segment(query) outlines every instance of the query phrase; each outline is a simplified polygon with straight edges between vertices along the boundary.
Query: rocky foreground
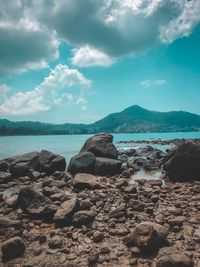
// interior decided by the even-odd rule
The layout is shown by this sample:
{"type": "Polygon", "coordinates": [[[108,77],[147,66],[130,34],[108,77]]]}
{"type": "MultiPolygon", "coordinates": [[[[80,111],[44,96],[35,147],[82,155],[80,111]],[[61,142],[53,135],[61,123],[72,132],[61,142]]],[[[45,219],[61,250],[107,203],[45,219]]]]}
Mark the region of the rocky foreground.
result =
{"type": "Polygon", "coordinates": [[[6,159],[0,162],[0,239],[1,253],[0,266],[121,266],[150,267],[200,267],[200,148],[198,141],[191,143],[182,140],[177,148],[165,153],[150,146],[136,150],[132,149],[118,151],[113,144],[111,135],[99,134],[87,140],[79,154],[72,158],[66,172],[66,163],[64,158],[47,151],[33,152],[24,155],[6,159]],[[142,179],[133,182],[134,176],[141,168],[147,171],[164,169],[165,180],[148,180],[142,179]]]}

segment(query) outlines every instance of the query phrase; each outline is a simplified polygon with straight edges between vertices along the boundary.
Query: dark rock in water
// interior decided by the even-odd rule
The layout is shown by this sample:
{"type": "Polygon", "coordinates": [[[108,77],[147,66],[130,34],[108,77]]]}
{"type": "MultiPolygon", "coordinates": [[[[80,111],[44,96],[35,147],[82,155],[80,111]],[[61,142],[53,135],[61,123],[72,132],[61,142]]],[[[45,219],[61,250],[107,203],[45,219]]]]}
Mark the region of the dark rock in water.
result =
{"type": "Polygon", "coordinates": [[[6,184],[12,180],[12,176],[11,173],[7,172],[5,172],[1,171],[0,174],[0,184],[6,184]]]}
{"type": "Polygon", "coordinates": [[[0,164],[0,171],[6,172],[7,171],[9,166],[7,162],[5,161],[1,161],[0,164]]]}
{"type": "Polygon", "coordinates": [[[95,168],[94,174],[95,173],[97,175],[113,175],[118,174],[122,165],[122,162],[118,160],[112,159],[101,157],[96,157],[95,168]]]}
{"type": "Polygon", "coordinates": [[[93,173],[94,171],[95,157],[93,153],[89,152],[83,152],[71,158],[68,168],[68,171],[73,174],[85,172],[83,173],[93,173]]]}
{"type": "Polygon", "coordinates": [[[77,198],[75,197],[70,198],[72,199],[67,200],[61,204],[61,205],[58,209],[54,216],[54,222],[56,225],[57,226],[63,226],[69,224],[72,220],[73,215],[75,210],[76,210],[77,204],[77,198]]]}
{"type": "Polygon", "coordinates": [[[87,225],[93,222],[95,216],[94,212],[86,210],[81,210],[83,211],[79,211],[74,214],[73,219],[73,223],[78,226],[85,225],[87,225]]]}
{"type": "Polygon", "coordinates": [[[150,252],[158,249],[164,242],[169,232],[169,230],[165,227],[159,224],[151,222],[142,222],[136,226],[133,232],[125,239],[125,243],[129,246],[134,245],[138,247],[143,251],[150,252]]]}
{"type": "Polygon", "coordinates": [[[163,168],[166,172],[166,176],[173,180],[178,181],[200,180],[200,145],[192,142],[187,142],[182,144],[172,151],[171,151],[167,154],[164,160],[164,164],[163,168]]]}
{"type": "Polygon", "coordinates": [[[30,218],[37,219],[52,220],[53,216],[56,211],[56,209],[52,201],[48,198],[28,187],[24,188],[22,188],[19,193],[17,202],[19,207],[25,212],[28,214],[30,218]]]}
{"type": "Polygon", "coordinates": [[[97,134],[91,137],[86,141],[81,150],[81,152],[91,151],[96,157],[105,157],[110,158],[117,159],[118,155],[118,152],[116,148],[113,143],[113,137],[111,134],[102,133],[98,134],[97,134]]]}
{"type": "Polygon", "coordinates": [[[9,239],[4,242],[1,249],[2,251],[2,257],[3,261],[8,261],[13,259],[19,257],[23,256],[23,254],[25,250],[25,246],[23,240],[19,237],[14,237],[9,239]]]}
{"type": "MultiPolygon", "coordinates": [[[[37,171],[44,172],[50,174],[56,171],[64,171],[66,168],[66,162],[64,157],[54,154],[48,151],[43,150],[39,153],[40,152],[32,152],[22,155],[21,155],[6,159],[2,162],[6,161],[9,166],[9,169],[12,175],[16,177],[24,176],[28,175],[33,171],[37,171]]],[[[0,164],[2,164],[1,160],[0,164]]]]}
{"type": "Polygon", "coordinates": [[[155,267],[179,267],[177,266],[184,267],[193,267],[193,263],[192,258],[191,258],[183,252],[178,251],[175,249],[171,247],[163,247],[165,248],[161,248],[158,254],[158,257],[156,262],[155,267]]]}
{"type": "Polygon", "coordinates": [[[88,189],[95,189],[100,188],[100,183],[99,178],[93,175],[84,173],[80,173],[75,176],[73,180],[73,186],[75,189],[82,190],[87,188],[88,189]]]}

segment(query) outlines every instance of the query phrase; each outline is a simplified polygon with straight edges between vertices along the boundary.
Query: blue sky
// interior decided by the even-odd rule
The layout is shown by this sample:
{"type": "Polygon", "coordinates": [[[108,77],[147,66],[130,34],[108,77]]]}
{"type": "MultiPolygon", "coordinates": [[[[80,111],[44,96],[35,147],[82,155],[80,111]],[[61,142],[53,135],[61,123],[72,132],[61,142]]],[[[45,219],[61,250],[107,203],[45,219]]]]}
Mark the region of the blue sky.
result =
{"type": "Polygon", "coordinates": [[[49,0],[47,6],[47,1],[27,1],[17,0],[13,6],[13,1],[0,2],[1,15],[0,20],[0,118],[7,118],[13,120],[33,120],[58,123],[68,122],[79,123],[89,123],[101,118],[110,113],[120,111],[129,106],[136,104],[148,109],[160,111],[184,110],[200,114],[199,98],[200,94],[200,55],[199,51],[200,43],[200,2],[196,0],[187,1],[183,0],[123,0],[98,1],[92,0],[49,0]]]}

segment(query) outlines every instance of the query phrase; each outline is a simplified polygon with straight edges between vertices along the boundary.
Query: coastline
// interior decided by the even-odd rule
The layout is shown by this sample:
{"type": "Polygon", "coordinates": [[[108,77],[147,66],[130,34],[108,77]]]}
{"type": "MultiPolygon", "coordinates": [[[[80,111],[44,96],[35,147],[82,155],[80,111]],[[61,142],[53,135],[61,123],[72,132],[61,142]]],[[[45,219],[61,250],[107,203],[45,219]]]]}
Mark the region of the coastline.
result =
{"type": "MultiPolygon", "coordinates": [[[[0,196],[0,224],[3,228],[0,232],[0,238],[2,242],[17,237],[23,240],[25,250],[22,256],[9,261],[9,264],[36,266],[116,266],[158,267],[158,262],[162,260],[162,246],[169,251],[164,251],[165,257],[169,254],[172,258],[178,255],[186,260],[182,266],[192,266],[199,267],[199,242],[200,238],[199,221],[199,205],[200,181],[175,182],[166,180],[164,186],[161,179],[135,179],[133,183],[129,182],[141,169],[145,169],[147,173],[153,170],[161,170],[163,159],[167,156],[164,152],[150,146],[152,143],[147,142],[147,147],[140,147],[136,150],[118,148],[118,159],[123,163],[119,173],[106,175],[94,174],[71,174],[64,170],[63,158],[57,155],[41,152],[34,157],[40,157],[42,170],[32,170],[21,176],[22,169],[16,168],[16,163],[20,162],[19,156],[15,160],[15,176],[5,178],[5,173],[9,174],[8,170],[1,171],[0,196]],[[132,246],[133,239],[139,238],[135,231],[145,222],[149,222],[148,229],[155,231],[156,224],[163,226],[167,234],[157,249],[155,245],[155,251],[150,251],[151,243],[156,241],[154,234],[146,233],[150,241],[150,245],[146,251],[140,241],[132,246]],[[31,199],[30,206],[24,207],[22,203],[26,198],[26,192],[25,188],[31,188],[29,192],[31,199]],[[70,221],[63,226],[63,220],[70,217],[70,221]],[[47,208],[50,217],[46,218],[47,208]],[[67,217],[62,218],[64,210],[67,217]],[[176,253],[169,252],[173,248],[176,253]],[[52,165],[53,161],[60,164],[52,165]],[[187,261],[191,265],[184,265],[187,261]],[[4,183],[2,176],[4,171],[4,183]],[[40,201],[36,200],[39,196],[40,201]]],[[[170,141],[162,141],[163,145],[170,144],[176,146],[187,140],[177,140],[170,141]]],[[[160,144],[160,140],[154,140],[152,144],[160,144]]],[[[192,140],[198,145],[200,140],[192,140]]],[[[133,141],[138,145],[142,141],[133,141]]],[[[0,161],[0,169],[4,165],[0,161]]],[[[8,162],[12,164],[11,158],[8,162]]]]}

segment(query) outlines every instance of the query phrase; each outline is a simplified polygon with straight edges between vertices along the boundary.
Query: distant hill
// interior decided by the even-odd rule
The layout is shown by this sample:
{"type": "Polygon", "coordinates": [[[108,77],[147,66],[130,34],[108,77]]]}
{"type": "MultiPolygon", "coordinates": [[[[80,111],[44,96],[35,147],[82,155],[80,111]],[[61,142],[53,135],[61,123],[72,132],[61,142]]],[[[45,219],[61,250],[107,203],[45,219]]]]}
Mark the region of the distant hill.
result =
{"type": "Polygon", "coordinates": [[[0,135],[38,135],[61,134],[92,134],[98,132],[127,133],[150,132],[165,132],[188,131],[200,131],[200,116],[192,113],[181,111],[162,112],[150,111],[139,106],[135,105],[126,109],[121,112],[113,113],[100,120],[96,121],[95,123],[89,124],[72,124],[68,123],[62,124],[56,124],[46,123],[27,121],[13,122],[6,119],[0,119],[0,135]]]}

